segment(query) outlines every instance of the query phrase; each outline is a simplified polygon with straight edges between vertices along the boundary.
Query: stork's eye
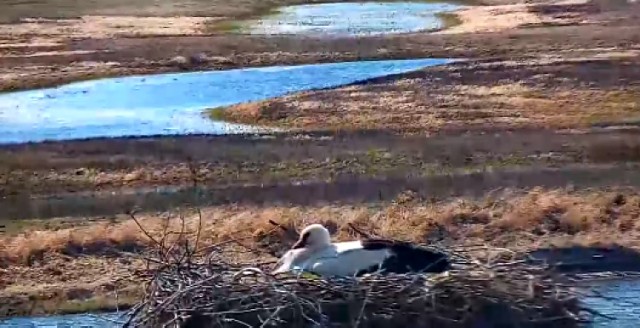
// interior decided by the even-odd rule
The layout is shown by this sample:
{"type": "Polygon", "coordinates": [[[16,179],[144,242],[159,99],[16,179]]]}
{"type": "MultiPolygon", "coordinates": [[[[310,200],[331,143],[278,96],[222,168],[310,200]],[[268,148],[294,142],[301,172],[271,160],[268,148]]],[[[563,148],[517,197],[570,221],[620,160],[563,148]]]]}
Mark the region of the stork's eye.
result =
{"type": "Polygon", "coordinates": [[[305,247],[309,238],[310,234],[308,233],[304,233],[300,238],[296,244],[294,244],[292,248],[294,249],[301,248],[305,247]]]}

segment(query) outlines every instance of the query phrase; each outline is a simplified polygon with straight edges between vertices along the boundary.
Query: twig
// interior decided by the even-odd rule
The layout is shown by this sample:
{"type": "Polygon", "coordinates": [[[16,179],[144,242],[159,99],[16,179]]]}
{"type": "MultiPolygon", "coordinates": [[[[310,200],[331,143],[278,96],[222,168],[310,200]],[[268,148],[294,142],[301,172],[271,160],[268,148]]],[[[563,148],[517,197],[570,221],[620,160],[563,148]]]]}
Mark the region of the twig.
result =
{"type": "MultiPolygon", "coordinates": [[[[160,264],[151,272],[145,298],[133,308],[132,317],[124,326],[146,328],[170,325],[193,314],[210,321],[216,327],[228,326],[265,327],[276,325],[302,327],[329,326],[343,328],[364,326],[371,323],[380,326],[390,326],[389,322],[409,326],[418,321],[431,322],[435,325],[458,327],[475,320],[478,313],[468,310],[496,306],[517,326],[527,326],[540,322],[552,328],[558,323],[571,328],[597,313],[584,308],[573,291],[556,282],[553,275],[545,274],[540,267],[520,261],[506,260],[502,257],[493,259],[491,265],[465,254],[463,249],[456,255],[465,261],[456,268],[440,275],[424,273],[398,274],[386,274],[378,272],[358,278],[317,277],[304,275],[294,276],[289,274],[269,275],[261,260],[244,263],[230,262],[238,248],[226,245],[234,243],[252,251],[261,252],[237,239],[225,241],[215,245],[196,248],[187,241],[175,243],[171,258],[154,259],[160,264]],[[353,317],[340,315],[352,309],[353,317]],[[534,293],[530,292],[532,279],[535,279],[534,293]],[[195,256],[206,251],[212,252],[207,256],[195,256]]],[[[185,227],[183,218],[182,230],[177,237],[182,241],[186,235],[193,236],[185,227]]],[[[270,222],[277,228],[289,233],[292,229],[270,222]]],[[[351,226],[354,230],[367,238],[371,236],[351,226]]],[[[158,251],[158,256],[165,256],[166,252],[158,251]]]]}
{"type": "Polygon", "coordinates": [[[355,227],[356,226],[351,223],[348,223],[348,226],[354,231],[358,234],[367,239],[373,239],[373,237],[369,234],[362,231],[355,227]]]}
{"type": "Polygon", "coordinates": [[[277,317],[277,315],[285,308],[283,307],[279,307],[261,324],[260,328],[268,327],[267,326],[268,324],[277,317]]]}
{"type": "Polygon", "coordinates": [[[143,233],[144,234],[155,244],[157,249],[161,255],[161,256],[165,261],[166,259],[166,254],[164,245],[158,241],[146,231],[146,230],[135,216],[135,214],[134,210],[132,210],[128,212],[129,215],[143,233]]]}
{"type": "Polygon", "coordinates": [[[273,225],[281,229],[285,234],[289,236],[294,240],[295,240],[299,238],[299,236],[298,232],[292,230],[272,220],[269,220],[268,222],[273,225]]]}

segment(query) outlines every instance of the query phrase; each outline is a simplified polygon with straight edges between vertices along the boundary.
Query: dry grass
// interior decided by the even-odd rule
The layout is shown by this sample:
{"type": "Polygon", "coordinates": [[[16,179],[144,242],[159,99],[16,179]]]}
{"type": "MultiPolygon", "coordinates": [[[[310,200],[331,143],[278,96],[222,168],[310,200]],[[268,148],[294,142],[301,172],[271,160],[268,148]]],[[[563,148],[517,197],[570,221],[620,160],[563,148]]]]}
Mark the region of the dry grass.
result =
{"type": "MultiPolygon", "coordinates": [[[[199,35],[204,33],[208,25],[218,20],[214,17],[146,17],[124,16],[85,16],[80,18],[56,19],[29,19],[17,24],[0,24],[0,35],[15,36],[39,36],[43,38],[51,38],[52,42],[58,38],[105,38],[138,36],[199,35]]],[[[31,56],[60,55],[65,55],[65,52],[32,53],[31,56]]]]}
{"type": "Polygon", "coordinates": [[[107,254],[119,251],[126,251],[130,252],[147,245],[145,238],[135,227],[128,223],[116,225],[110,225],[106,223],[98,223],[92,226],[79,228],[70,228],[53,231],[32,231],[4,240],[0,246],[2,250],[4,263],[15,263],[32,264],[36,261],[43,260],[47,252],[61,253],[66,255],[97,254],[107,254]]]}
{"type": "MultiPolygon", "coordinates": [[[[385,131],[358,131],[335,133],[300,134],[289,133],[261,138],[249,138],[245,136],[182,136],[154,138],[123,138],[8,146],[0,147],[0,196],[27,195],[45,195],[84,191],[95,192],[120,188],[141,188],[157,186],[184,186],[190,184],[192,176],[185,162],[192,161],[198,165],[198,181],[208,187],[225,187],[249,184],[291,183],[301,181],[334,181],[355,176],[362,178],[415,176],[419,177],[466,172],[478,172],[488,168],[503,170],[527,166],[554,166],[573,164],[594,164],[636,162],[640,160],[640,130],[575,132],[540,130],[521,131],[492,130],[490,135],[486,130],[428,136],[391,134],[385,131]]],[[[10,217],[16,218],[19,212],[26,213],[19,218],[31,218],[18,202],[14,200],[10,217]]],[[[614,177],[620,175],[612,171],[614,177]]]]}
{"type": "Polygon", "coordinates": [[[38,315],[60,313],[77,313],[121,309],[136,302],[144,291],[140,283],[140,276],[136,273],[144,269],[144,263],[134,257],[119,256],[120,258],[87,256],[71,258],[60,254],[47,254],[46,263],[35,263],[30,266],[10,266],[6,268],[0,268],[0,317],[11,316],[38,315]]]}
{"type": "MultiPolygon", "coordinates": [[[[205,209],[201,242],[206,246],[234,238],[247,239],[257,246],[276,247],[269,243],[279,239],[279,232],[270,224],[269,219],[296,229],[313,222],[325,223],[338,239],[351,238],[348,224],[352,223],[381,235],[419,242],[436,241],[458,244],[471,242],[490,243],[496,246],[529,249],[560,242],[569,243],[574,242],[586,244],[620,242],[629,246],[640,246],[640,195],[635,192],[570,192],[562,190],[535,190],[524,193],[508,193],[491,195],[481,200],[457,199],[440,202],[433,202],[415,199],[409,194],[400,197],[395,204],[378,207],[364,206],[277,207],[226,207],[205,209]]],[[[150,241],[131,219],[123,222],[100,223],[85,227],[67,228],[54,231],[28,231],[0,238],[0,263],[4,265],[28,265],[47,261],[48,253],[60,253],[71,257],[83,255],[112,255],[122,251],[136,252],[149,247],[150,241]]],[[[164,219],[151,215],[140,217],[141,224],[155,237],[167,231],[180,231],[181,220],[173,218],[167,228],[164,219]]],[[[196,230],[197,216],[189,215],[186,219],[187,232],[196,230]]]]}
{"type": "Polygon", "coordinates": [[[379,79],[366,83],[333,89],[304,92],[254,103],[246,103],[211,111],[213,119],[307,130],[352,128],[369,129],[381,128],[398,130],[417,129],[432,131],[448,128],[498,126],[519,128],[526,127],[547,127],[552,128],[583,127],[602,122],[614,123],[640,120],[640,89],[626,83],[639,80],[639,70],[621,71],[627,64],[621,61],[598,61],[546,63],[543,67],[524,66],[506,63],[487,65],[463,64],[450,68],[431,68],[422,72],[389,79],[379,79]],[[611,70],[607,72],[601,70],[602,66],[610,66],[611,70]],[[477,77],[469,77],[471,71],[477,77]],[[583,85],[591,85],[587,90],[583,85]]]}
{"type": "MultiPolygon", "coordinates": [[[[200,247],[208,247],[236,239],[246,247],[262,249],[260,253],[234,252],[235,257],[227,260],[244,262],[272,260],[263,254],[278,254],[288,247],[286,236],[268,221],[273,220],[287,227],[299,229],[306,224],[319,222],[325,224],[339,241],[354,238],[350,223],[375,234],[423,243],[437,243],[441,245],[485,245],[525,251],[554,246],[587,245],[619,245],[640,249],[640,194],[636,191],[592,191],[546,190],[539,189],[526,192],[489,193],[484,199],[451,199],[444,201],[421,200],[409,192],[398,198],[392,205],[318,206],[301,207],[279,206],[264,207],[232,206],[204,208],[200,247]]],[[[127,305],[140,296],[146,270],[143,257],[153,251],[155,245],[133,220],[124,216],[109,222],[96,222],[83,226],[74,226],[75,217],[67,223],[62,219],[44,231],[42,224],[0,236],[0,305],[0,316],[68,312],[115,308],[115,292],[120,294],[119,306],[127,305]]],[[[176,241],[180,230],[193,242],[198,226],[198,214],[184,211],[185,226],[175,213],[138,215],[138,222],[156,239],[164,235],[169,235],[169,242],[176,241]]],[[[480,247],[475,255],[484,258],[496,255],[480,247]]]]}

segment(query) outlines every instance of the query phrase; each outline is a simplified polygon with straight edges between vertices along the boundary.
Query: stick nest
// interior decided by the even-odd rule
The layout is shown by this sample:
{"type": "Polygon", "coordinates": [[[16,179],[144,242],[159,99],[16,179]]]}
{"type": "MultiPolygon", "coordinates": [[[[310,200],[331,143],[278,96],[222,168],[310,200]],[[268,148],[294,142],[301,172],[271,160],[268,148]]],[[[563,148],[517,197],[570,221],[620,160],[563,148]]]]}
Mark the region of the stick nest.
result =
{"type": "Polygon", "coordinates": [[[591,311],[581,305],[576,294],[558,284],[544,268],[517,262],[488,265],[473,261],[458,265],[456,269],[442,274],[372,275],[356,278],[322,278],[308,274],[299,275],[287,274],[271,276],[267,267],[249,267],[224,263],[220,258],[204,260],[198,263],[183,260],[170,264],[164,264],[155,270],[149,285],[146,298],[134,308],[127,326],[132,327],[358,327],[560,327],[578,327],[589,321],[591,311]]]}

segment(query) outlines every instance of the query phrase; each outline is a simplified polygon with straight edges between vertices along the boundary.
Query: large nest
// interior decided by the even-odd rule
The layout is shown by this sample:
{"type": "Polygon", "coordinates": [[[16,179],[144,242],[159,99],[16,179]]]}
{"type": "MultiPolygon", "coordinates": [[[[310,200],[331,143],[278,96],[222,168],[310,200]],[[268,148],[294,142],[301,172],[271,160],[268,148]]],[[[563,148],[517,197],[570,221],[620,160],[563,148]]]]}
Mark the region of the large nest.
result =
{"type": "Polygon", "coordinates": [[[340,278],[326,279],[306,274],[300,275],[286,274],[275,276],[268,274],[268,268],[225,264],[218,258],[198,262],[182,261],[169,265],[164,264],[156,271],[148,289],[146,299],[133,309],[133,314],[128,325],[133,327],[376,327],[577,327],[587,322],[593,312],[583,307],[576,296],[568,289],[563,288],[541,267],[530,266],[520,262],[487,264],[471,261],[443,274],[382,275],[375,274],[358,278],[340,278]]]}
{"type": "MultiPolygon", "coordinates": [[[[512,252],[495,252],[483,261],[469,255],[474,252],[464,248],[443,250],[456,263],[454,269],[441,274],[407,274],[403,275],[373,274],[357,278],[323,278],[306,273],[301,275],[283,274],[275,276],[268,273],[272,268],[269,263],[238,263],[242,256],[231,253],[240,249],[261,252],[236,240],[198,249],[199,229],[194,246],[190,247],[189,240],[180,238],[170,246],[167,245],[167,232],[160,241],[146,234],[158,246],[156,256],[147,259],[153,264],[145,298],[131,310],[126,327],[182,327],[186,328],[231,327],[393,327],[482,328],[577,327],[590,321],[595,312],[583,306],[574,292],[558,283],[547,268],[531,264],[512,252]]],[[[366,239],[369,235],[351,227],[366,239]]],[[[185,222],[179,235],[183,237],[185,222]]],[[[286,233],[294,232],[280,226],[286,233]]]]}

